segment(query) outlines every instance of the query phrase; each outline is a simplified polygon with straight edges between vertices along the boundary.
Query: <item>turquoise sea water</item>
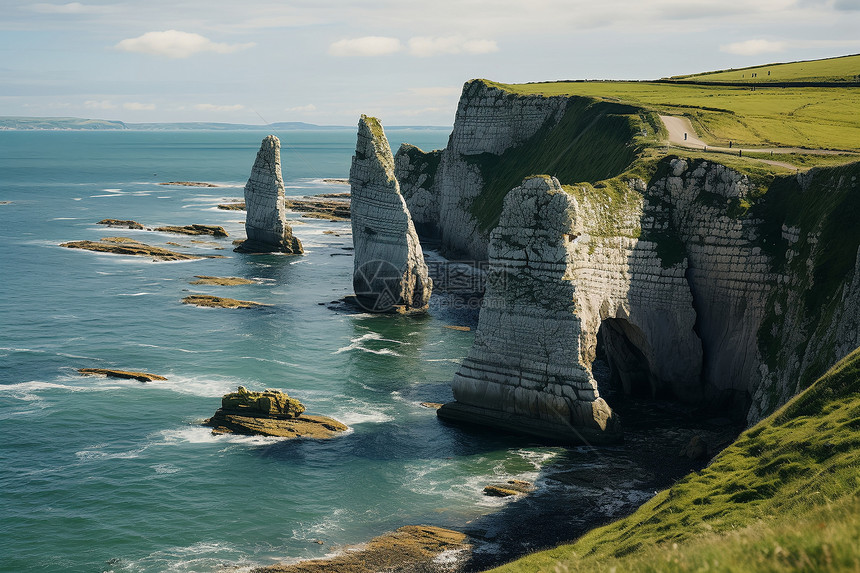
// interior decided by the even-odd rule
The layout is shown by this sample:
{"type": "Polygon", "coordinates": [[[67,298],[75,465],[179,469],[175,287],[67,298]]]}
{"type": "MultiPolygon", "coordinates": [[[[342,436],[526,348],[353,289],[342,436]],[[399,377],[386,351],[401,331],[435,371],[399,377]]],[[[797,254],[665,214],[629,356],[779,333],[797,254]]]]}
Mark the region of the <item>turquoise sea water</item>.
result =
{"type": "MultiPolygon", "coordinates": [[[[416,319],[340,314],[321,305],[351,292],[350,224],[291,217],[308,253],[300,257],[233,254],[231,240],[243,234],[244,213],[216,209],[225,199],[239,198],[264,132],[0,132],[0,202],[0,258],[0,497],[0,569],[11,571],[210,571],[316,557],[409,523],[458,527],[507,503],[480,495],[484,484],[502,479],[535,479],[541,465],[561,451],[508,437],[476,434],[441,424],[420,402],[451,400],[448,383],[474,334],[444,328],[455,323],[438,303],[429,317],[416,319]],[[349,434],[327,442],[211,435],[200,423],[218,408],[220,396],[242,384],[253,390],[279,387],[305,402],[309,412],[330,415],[350,425],[349,434]],[[169,240],[184,245],[173,249],[227,258],[168,263],[61,248],[60,242],[120,235],[162,246],[169,240]],[[217,239],[108,228],[94,224],[103,218],[134,219],[150,227],[199,223],[224,225],[232,237],[217,239]],[[201,309],[179,303],[191,293],[215,294],[271,304],[262,310],[201,309]],[[169,381],[147,383],[78,376],[77,368],[108,367],[167,375],[169,381]],[[238,276],[258,280],[258,284],[230,287],[190,285],[194,275],[238,276]],[[218,188],[159,186],[160,181],[216,182],[218,188]]],[[[347,176],[355,133],[339,132],[282,132],[282,162],[288,195],[347,191],[320,179],[347,176]]],[[[406,130],[388,132],[393,149],[404,140],[428,150],[445,146],[447,132],[406,130]]]]}

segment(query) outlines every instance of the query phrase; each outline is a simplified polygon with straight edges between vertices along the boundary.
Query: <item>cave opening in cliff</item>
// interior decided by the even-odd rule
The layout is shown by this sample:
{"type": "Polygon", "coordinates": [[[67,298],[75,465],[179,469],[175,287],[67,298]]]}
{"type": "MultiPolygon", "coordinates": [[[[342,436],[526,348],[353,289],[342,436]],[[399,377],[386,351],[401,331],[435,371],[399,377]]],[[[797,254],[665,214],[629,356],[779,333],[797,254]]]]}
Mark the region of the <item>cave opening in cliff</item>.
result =
{"type": "Polygon", "coordinates": [[[603,320],[598,331],[596,357],[593,367],[593,374],[598,383],[601,395],[614,396],[627,396],[635,398],[669,398],[651,374],[651,369],[647,359],[641,348],[644,343],[644,336],[641,331],[626,320],[619,318],[610,318],[603,320]]]}

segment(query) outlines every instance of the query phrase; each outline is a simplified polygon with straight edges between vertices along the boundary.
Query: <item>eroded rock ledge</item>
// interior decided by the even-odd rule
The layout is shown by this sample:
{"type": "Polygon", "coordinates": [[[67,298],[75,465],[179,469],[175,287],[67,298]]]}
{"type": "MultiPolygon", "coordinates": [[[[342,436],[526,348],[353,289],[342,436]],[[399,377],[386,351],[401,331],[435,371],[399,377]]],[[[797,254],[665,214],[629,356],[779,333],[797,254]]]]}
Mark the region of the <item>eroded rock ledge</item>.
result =
{"type": "Polygon", "coordinates": [[[234,251],[252,253],[280,252],[288,254],[303,254],[301,242],[294,236],[286,218],[285,195],[281,169],[280,142],[277,137],[270,135],[263,139],[244,191],[246,210],[246,231],[247,239],[236,247],[234,251]]]}
{"type": "Polygon", "coordinates": [[[417,311],[426,309],[431,294],[432,286],[416,231],[394,174],[394,161],[388,142],[381,125],[377,119],[363,115],[359,122],[356,149],[350,172],[353,240],[355,251],[353,284],[357,300],[365,310],[373,312],[387,312],[396,307],[417,311]]]}

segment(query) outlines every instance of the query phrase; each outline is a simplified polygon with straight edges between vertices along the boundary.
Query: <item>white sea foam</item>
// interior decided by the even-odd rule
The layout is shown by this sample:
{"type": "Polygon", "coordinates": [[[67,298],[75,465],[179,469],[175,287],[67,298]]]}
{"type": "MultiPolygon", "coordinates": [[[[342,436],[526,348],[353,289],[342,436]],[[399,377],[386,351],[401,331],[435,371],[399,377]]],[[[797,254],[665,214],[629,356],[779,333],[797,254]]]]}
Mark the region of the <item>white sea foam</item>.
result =
{"type": "Polygon", "coordinates": [[[109,451],[105,451],[102,449],[108,445],[101,444],[89,449],[74,452],[78,459],[83,462],[110,459],[131,459],[139,457],[142,452],[146,450],[149,446],[144,446],[130,450],[117,452],[109,451]]]}
{"type": "Polygon", "coordinates": [[[384,342],[402,345],[406,343],[396,340],[383,338],[380,334],[373,332],[369,332],[350,340],[350,345],[338,349],[334,354],[338,354],[353,350],[357,350],[374,354],[381,355],[402,356],[398,353],[390,348],[375,349],[367,348],[364,344],[368,341],[384,342]]]}
{"type": "Polygon", "coordinates": [[[146,292],[139,292],[137,293],[120,293],[116,295],[118,296],[131,297],[135,297],[147,295],[152,295],[156,293],[146,292]]]}
{"type": "Polygon", "coordinates": [[[154,470],[156,474],[164,475],[165,474],[173,474],[179,472],[180,468],[168,463],[163,463],[149,466],[154,470]]]}
{"type": "Polygon", "coordinates": [[[163,349],[167,350],[176,351],[187,353],[217,353],[224,352],[224,349],[202,350],[195,350],[185,349],[178,347],[169,347],[163,346],[144,343],[130,343],[130,345],[144,347],[163,349]]]}

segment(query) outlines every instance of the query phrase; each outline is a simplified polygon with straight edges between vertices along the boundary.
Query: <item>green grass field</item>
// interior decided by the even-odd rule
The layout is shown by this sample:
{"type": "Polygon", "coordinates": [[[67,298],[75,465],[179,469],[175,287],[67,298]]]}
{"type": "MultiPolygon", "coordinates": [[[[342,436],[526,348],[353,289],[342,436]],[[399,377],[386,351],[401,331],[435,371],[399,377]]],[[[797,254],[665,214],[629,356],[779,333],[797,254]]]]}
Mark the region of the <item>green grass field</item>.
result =
{"type": "Polygon", "coordinates": [[[647,82],[563,82],[524,84],[503,84],[487,82],[503,90],[522,95],[539,94],[549,96],[585,96],[611,102],[624,103],[670,115],[682,115],[690,118],[701,138],[710,145],[727,146],[730,141],[737,145],[767,147],[801,147],[811,149],[828,149],[860,152],[860,88],[849,87],[833,88],[758,88],[688,85],[647,82]]]}
{"type": "Polygon", "coordinates": [[[493,573],[655,571],[860,571],[860,349],[856,350],[777,412],[745,432],[704,470],[695,472],[660,493],[630,516],[590,532],[574,543],[532,555],[496,569],[493,573]]]}
{"type": "Polygon", "coordinates": [[[683,76],[673,76],[670,80],[681,80],[703,82],[742,82],[763,83],[786,82],[855,82],[860,81],[860,54],[818,60],[784,63],[777,63],[744,68],[701,73],[683,76]]]}

